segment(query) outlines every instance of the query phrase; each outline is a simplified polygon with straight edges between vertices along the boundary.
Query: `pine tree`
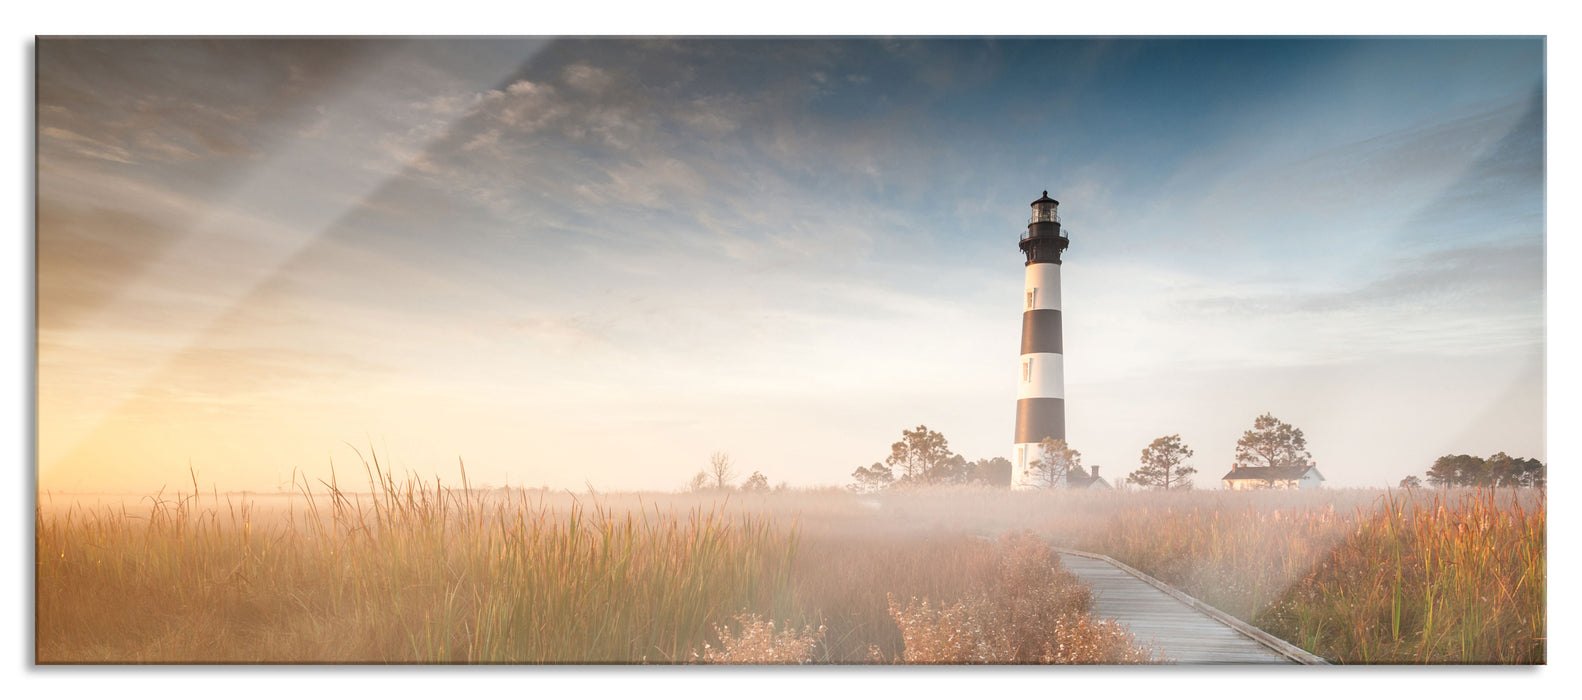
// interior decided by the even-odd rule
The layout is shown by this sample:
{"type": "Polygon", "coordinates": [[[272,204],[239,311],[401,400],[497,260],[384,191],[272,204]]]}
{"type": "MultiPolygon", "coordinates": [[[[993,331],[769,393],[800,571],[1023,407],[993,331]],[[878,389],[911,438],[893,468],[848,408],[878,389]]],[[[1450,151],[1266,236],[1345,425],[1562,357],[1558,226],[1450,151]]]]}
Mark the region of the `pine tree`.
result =
{"type": "Polygon", "coordinates": [[[1196,472],[1195,468],[1185,464],[1185,460],[1195,453],[1181,441],[1179,434],[1156,438],[1150,445],[1142,450],[1139,469],[1128,475],[1131,482],[1145,487],[1158,488],[1163,490],[1182,489],[1190,489],[1192,485],[1190,476],[1196,472]]]}

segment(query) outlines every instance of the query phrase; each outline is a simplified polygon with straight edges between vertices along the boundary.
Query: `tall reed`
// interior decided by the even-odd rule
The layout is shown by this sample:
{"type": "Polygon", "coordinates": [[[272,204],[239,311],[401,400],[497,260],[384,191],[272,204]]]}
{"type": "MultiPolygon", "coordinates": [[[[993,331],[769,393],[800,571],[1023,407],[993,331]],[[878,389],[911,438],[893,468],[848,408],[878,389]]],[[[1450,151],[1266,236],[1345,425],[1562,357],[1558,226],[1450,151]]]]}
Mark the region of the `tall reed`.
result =
{"type": "Polygon", "coordinates": [[[372,494],[350,495],[332,479],[316,494],[304,478],[297,485],[308,506],[271,525],[261,526],[246,505],[202,504],[198,493],[151,499],[148,513],[68,511],[63,517],[36,513],[37,653],[38,662],[503,662],[578,663],[687,661],[714,633],[714,626],[745,610],[784,613],[790,600],[788,572],[796,549],[796,535],[752,514],[695,509],[681,515],[651,511],[615,513],[595,504],[554,510],[520,497],[517,502],[484,499],[471,490],[408,478],[398,482],[374,462],[369,473],[372,494]]]}
{"type": "Polygon", "coordinates": [[[35,513],[37,659],[41,662],[681,662],[748,659],[851,663],[902,660],[906,642],[887,601],[933,600],[935,609],[968,599],[998,572],[1004,556],[985,536],[1028,528],[1058,544],[1109,554],[1333,661],[1353,663],[1541,663],[1546,657],[1544,492],[1319,490],[1315,492],[1015,493],[985,489],[901,490],[864,497],[830,489],[758,495],[628,494],[581,496],[537,490],[488,490],[389,476],[375,456],[363,492],[298,477],[295,497],[272,511],[197,490],[107,508],[55,507],[44,499],[35,513]]]}
{"type": "Polygon", "coordinates": [[[1545,500],[1543,491],[1504,489],[1497,491],[1417,491],[1207,492],[1176,494],[1135,494],[1120,502],[1100,524],[1050,518],[1045,529],[1078,547],[1114,556],[1219,608],[1332,661],[1342,663],[1543,663],[1545,656],[1545,500]]]}
{"type": "Polygon", "coordinates": [[[1257,617],[1260,624],[1278,634],[1301,640],[1310,650],[1347,663],[1431,663],[1544,664],[1546,657],[1546,506],[1543,498],[1526,504],[1512,492],[1490,491],[1457,494],[1400,492],[1387,494],[1380,508],[1360,513],[1347,533],[1314,568],[1257,617]]]}

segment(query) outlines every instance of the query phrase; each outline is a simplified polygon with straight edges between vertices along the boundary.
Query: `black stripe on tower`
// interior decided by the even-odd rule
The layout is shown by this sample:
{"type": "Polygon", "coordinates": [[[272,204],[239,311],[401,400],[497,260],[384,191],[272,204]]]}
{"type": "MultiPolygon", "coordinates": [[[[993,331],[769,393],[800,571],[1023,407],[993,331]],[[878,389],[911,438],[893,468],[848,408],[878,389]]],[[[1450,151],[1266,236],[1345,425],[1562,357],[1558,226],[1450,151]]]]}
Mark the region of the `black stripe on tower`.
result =
{"type": "Polygon", "coordinates": [[[1040,353],[1062,353],[1062,324],[1061,311],[1057,309],[1039,309],[1025,311],[1022,329],[1021,354],[1040,353]]]}
{"type": "Polygon", "coordinates": [[[1018,400],[1015,443],[1037,443],[1048,437],[1064,440],[1065,432],[1064,399],[1059,398],[1026,398],[1018,400]]]}

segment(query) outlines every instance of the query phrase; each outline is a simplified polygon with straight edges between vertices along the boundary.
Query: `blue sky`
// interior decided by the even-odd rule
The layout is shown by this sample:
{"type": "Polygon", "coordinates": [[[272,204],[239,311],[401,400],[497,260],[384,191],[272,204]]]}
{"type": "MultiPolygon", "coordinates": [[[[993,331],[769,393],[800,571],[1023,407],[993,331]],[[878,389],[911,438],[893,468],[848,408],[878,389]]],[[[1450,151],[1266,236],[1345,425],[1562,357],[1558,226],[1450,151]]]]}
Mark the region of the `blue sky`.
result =
{"type": "Polygon", "coordinates": [[[375,444],[401,467],[451,477],[458,454],[475,480],[580,488],[677,488],[718,449],[778,483],[844,483],[853,468],[882,459],[901,429],[927,423],[970,459],[1010,455],[1022,271],[1015,240],[1041,190],[1059,199],[1072,242],[1064,267],[1068,436],[1087,462],[1120,477],[1152,438],[1178,432],[1197,452],[1199,486],[1213,486],[1252,417],[1268,411],[1306,430],[1312,452],[1333,486],[1390,485],[1447,453],[1544,455],[1545,45],[1541,39],[604,40],[41,41],[38,60],[40,473],[42,487],[148,489],[184,481],[188,463],[221,488],[273,488],[281,470],[323,471],[352,457],[344,442],[375,444]]]}

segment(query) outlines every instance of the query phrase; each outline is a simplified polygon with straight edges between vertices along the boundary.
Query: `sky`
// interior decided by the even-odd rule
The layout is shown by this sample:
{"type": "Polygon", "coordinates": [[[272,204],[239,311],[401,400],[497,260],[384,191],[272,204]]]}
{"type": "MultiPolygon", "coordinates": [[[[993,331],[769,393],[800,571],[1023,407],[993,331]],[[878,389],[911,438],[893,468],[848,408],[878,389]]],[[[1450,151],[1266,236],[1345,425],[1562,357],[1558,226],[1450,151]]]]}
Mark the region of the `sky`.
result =
{"type": "Polygon", "coordinates": [[[1024,259],[1015,244],[1041,191],[1058,199],[1071,244],[1061,267],[1068,440],[1112,480],[1133,470],[1151,439],[1177,433],[1194,451],[1198,487],[1216,487],[1243,432],[1265,411],[1301,428],[1329,486],[1390,486],[1445,454],[1508,454],[1545,459],[1546,49],[1544,39],[549,39],[427,40],[39,40],[36,60],[38,488],[146,491],[189,485],[272,491],[296,472],[359,477],[372,448],[386,466],[454,483],[462,462],[472,483],[608,490],[678,489],[718,451],[729,452],[739,471],[798,486],[848,483],[851,470],[883,459],[902,430],[927,424],[968,459],[1011,456],[1024,259]]]}

